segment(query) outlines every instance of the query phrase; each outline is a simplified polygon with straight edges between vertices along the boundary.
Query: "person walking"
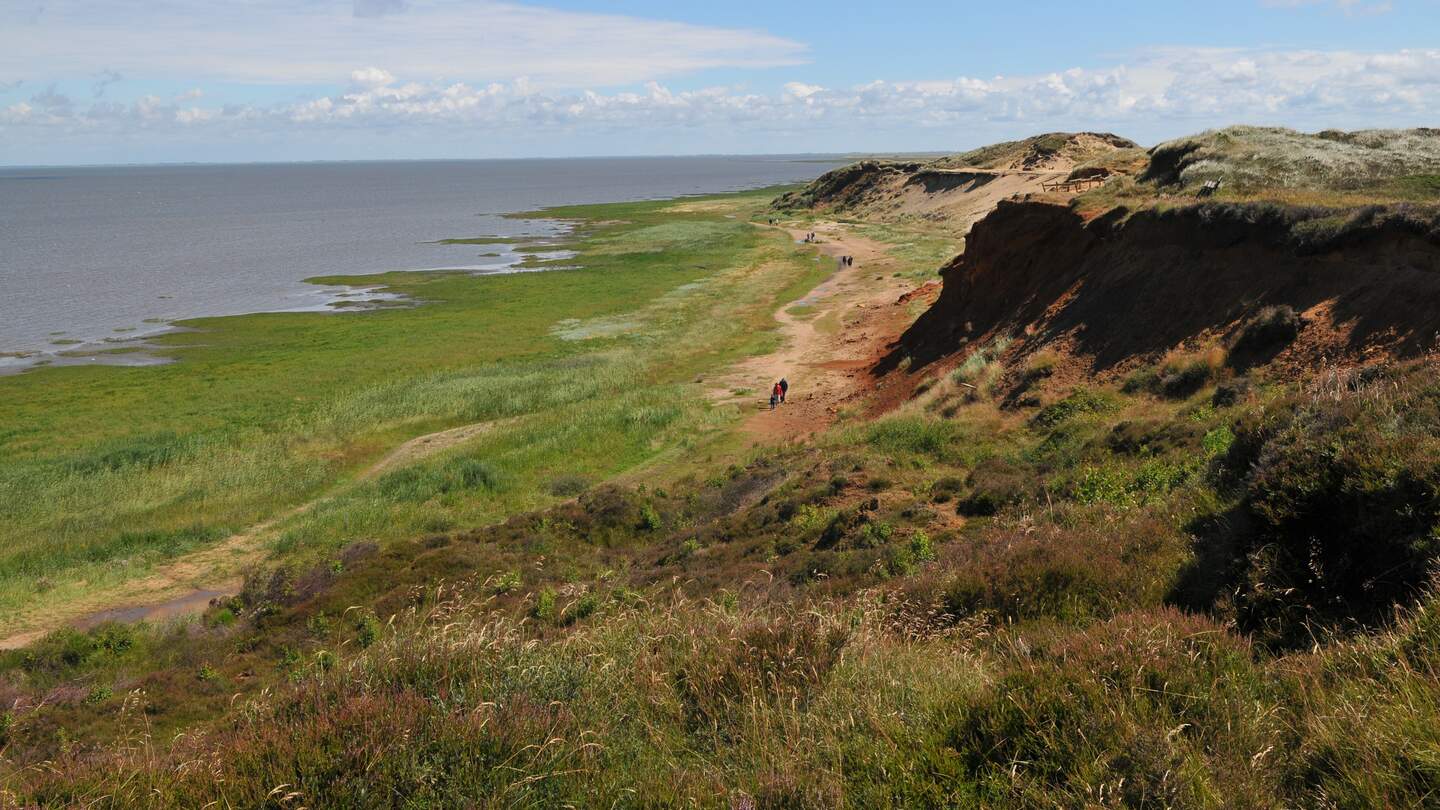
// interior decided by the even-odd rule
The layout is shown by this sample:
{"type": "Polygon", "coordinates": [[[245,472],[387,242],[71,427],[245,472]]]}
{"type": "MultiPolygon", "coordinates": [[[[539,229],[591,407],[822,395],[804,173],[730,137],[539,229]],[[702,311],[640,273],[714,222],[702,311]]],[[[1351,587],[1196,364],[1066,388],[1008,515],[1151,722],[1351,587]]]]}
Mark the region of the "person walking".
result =
{"type": "Polygon", "coordinates": [[[780,403],[784,405],[788,392],[789,384],[786,378],[782,377],[777,386],[779,393],[780,403]]]}
{"type": "Polygon", "coordinates": [[[777,382],[772,389],[770,399],[770,408],[772,411],[777,407],[783,396],[783,390],[780,383],[777,382]]]}

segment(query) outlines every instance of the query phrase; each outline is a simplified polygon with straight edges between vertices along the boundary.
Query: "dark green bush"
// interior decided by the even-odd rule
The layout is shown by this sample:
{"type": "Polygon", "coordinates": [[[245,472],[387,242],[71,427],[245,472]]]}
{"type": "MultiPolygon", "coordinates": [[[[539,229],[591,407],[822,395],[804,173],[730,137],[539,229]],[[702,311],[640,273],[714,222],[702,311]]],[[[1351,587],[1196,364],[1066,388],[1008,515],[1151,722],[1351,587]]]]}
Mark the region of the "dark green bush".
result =
{"type": "Polygon", "coordinates": [[[1268,361],[1294,341],[1303,326],[1303,321],[1291,306],[1285,305],[1264,307],[1244,325],[1232,343],[1229,359],[1230,364],[1242,368],[1268,361]]]}
{"type": "Polygon", "coordinates": [[[1233,379],[1224,381],[1218,384],[1210,402],[1216,407],[1231,407],[1247,400],[1251,395],[1254,385],[1248,377],[1238,377],[1233,379]]]}
{"type": "Polygon", "coordinates": [[[562,475],[553,480],[549,486],[550,493],[557,497],[574,497],[586,491],[590,485],[589,481],[582,476],[574,475],[562,475]]]}
{"type": "Polygon", "coordinates": [[[1113,398],[1102,393],[1083,387],[1074,390],[1069,396],[1042,409],[1031,420],[1031,425],[1040,428],[1051,428],[1073,418],[1086,414],[1106,412],[1115,408],[1116,404],[1113,398]]]}
{"type": "Polygon", "coordinates": [[[1227,463],[1251,470],[1244,482],[1244,506],[1255,529],[1244,545],[1247,563],[1236,609],[1242,626],[1280,644],[1306,644],[1312,623],[1333,626],[1365,625],[1386,617],[1392,605],[1417,593],[1440,554],[1440,388],[1424,374],[1366,373],[1338,380],[1333,391],[1283,403],[1238,425],[1227,463]]]}
{"type": "Polygon", "coordinates": [[[1032,471],[998,457],[982,461],[967,477],[967,494],[957,503],[957,513],[969,517],[992,516],[1006,506],[1020,502],[1030,494],[1035,483],[1035,477],[1032,471]]]}

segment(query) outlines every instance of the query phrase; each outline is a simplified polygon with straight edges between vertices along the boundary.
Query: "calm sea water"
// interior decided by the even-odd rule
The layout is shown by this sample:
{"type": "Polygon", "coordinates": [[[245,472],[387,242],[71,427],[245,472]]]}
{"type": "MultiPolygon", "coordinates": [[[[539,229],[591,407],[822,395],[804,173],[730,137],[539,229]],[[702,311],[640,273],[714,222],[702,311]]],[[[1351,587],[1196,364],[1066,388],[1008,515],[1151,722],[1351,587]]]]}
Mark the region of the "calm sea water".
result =
{"type": "Polygon", "coordinates": [[[811,179],[837,164],[792,157],[655,158],[7,169],[0,167],[0,355],[36,353],[26,357],[0,356],[0,369],[58,358],[57,353],[111,344],[163,328],[162,322],[190,317],[324,307],[350,291],[301,283],[310,276],[444,268],[502,272],[519,258],[505,245],[438,246],[434,241],[454,237],[543,234],[549,224],[503,219],[500,214],[560,205],[661,198],[744,189],[811,179]]]}

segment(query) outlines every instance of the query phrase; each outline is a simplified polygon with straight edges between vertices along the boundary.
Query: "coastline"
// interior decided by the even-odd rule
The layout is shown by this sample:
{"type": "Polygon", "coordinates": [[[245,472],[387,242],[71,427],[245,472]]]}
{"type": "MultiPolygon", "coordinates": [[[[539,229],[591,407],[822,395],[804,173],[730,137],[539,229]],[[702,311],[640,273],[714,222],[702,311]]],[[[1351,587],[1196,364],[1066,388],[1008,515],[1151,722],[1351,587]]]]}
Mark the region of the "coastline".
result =
{"type": "MultiPolygon", "coordinates": [[[[384,307],[420,305],[381,284],[364,280],[390,273],[469,273],[477,275],[495,275],[556,269],[544,263],[573,258],[573,252],[555,249],[567,235],[563,228],[555,228],[547,235],[440,240],[448,244],[497,249],[480,256],[496,260],[477,264],[458,263],[432,267],[395,269],[351,277],[340,283],[335,277],[319,276],[298,279],[296,284],[308,285],[297,292],[283,294],[284,299],[313,299],[291,304],[281,301],[275,306],[235,312],[198,313],[174,318],[146,317],[139,326],[132,324],[112,327],[109,335],[76,339],[68,332],[53,332],[46,346],[21,346],[0,350],[0,378],[48,367],[99,365],[133,367],[159,365],[176,361],[153,338],[189,332],[185,324],[199,320],[274,313],[357,313],[384,307]]],[[[524,217],[531,224],[546,222],[542,217],[524,217]]]]}
{"type": "Polygon", "coordinates": [[[268,313],[192,320],[177,324],[185,330],[150,336],[159,353],[185,362],[140,368],[83,365],[41,368],[0,383],[0,409],[12,415],[0,435],[0,484],[15,495],[16,508],[0,519],[12,547],[0,557],[0,628],[13,633],[66,605],[84,615],[116,606],[106,599],[168,565],[281,515],[291,515],[245,542],[243,554],[224,553],[181,579],[205,585],[232,578],[251,556],[309,559],[335,553],[357,535],[384,541],[446,526],[481,524],[552,501],[551,483],[562,474],[600,481],[730,426],[737,415],[713,408],[694,378],[771,345],[775,296],[802,295],[817,282],[821,264],[797,253],[789,240],[750,225],[775,192],[767,190],[686,199],[558,208],[530,214],[580,221],[562,247],[579,255],[534,260],[536,273],[396,272],[360,277],[320,277],[311,281],[369,284],[424,306],[380,307],[346,318],[316,318],[313,312],[268,313]],[[474,436],[403,476],[346,483],[388,450],[419,436],[497,419],[514,420],[506,430],[474,436]],[[559,322],[582,326],[556,332],[559,322]]]}
{"type": "Polygon", "coordinates": [[[0,201],[0,217],[12,225],[6,256],[0,259],[0,285],[9,291],[0,319],[0,373],[12,373],[42,363],[73,365],[79,351],[100,362],[115,362],[99,352],[140,333],[154,334],[153,323],[270,312],[320,310],[354,299],[341,290],[317,291],[307,278],[444,270],[495,273],[535,269],[540,264],[528,254],[547,252],[567,235],[544,211],[552,206],[671,199],[707,193],[727,193],[793,182],[823,169],[793,162],[721,161],[702,159],[639,159],[624,162],[584,160],[566,162],[258,166],[221,169],[209,166],[58,170],[0,201]]]}

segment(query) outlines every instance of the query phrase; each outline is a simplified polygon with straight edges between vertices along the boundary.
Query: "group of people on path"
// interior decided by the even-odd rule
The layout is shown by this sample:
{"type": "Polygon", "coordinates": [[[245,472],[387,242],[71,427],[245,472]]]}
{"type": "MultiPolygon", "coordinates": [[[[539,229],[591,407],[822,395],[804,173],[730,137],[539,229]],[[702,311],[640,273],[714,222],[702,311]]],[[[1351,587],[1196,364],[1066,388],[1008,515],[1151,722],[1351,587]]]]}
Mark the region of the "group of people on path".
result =
{"type": "Polygon", "coordinates": [[[841,267],[848,267],[853,266],[853,262],[854,256],[845,255],[840,257],[839,256],[839,260],[841,267]]]}
{"type": "Polygon", "coordinates": [[[817,238],[815,232],[808,232],[805,237],[803,241],[806,243],[817,243],[817,238]]]}
{"type": "Polygon", "coordinates": [[[789,386],[787,378],[782,378],[772,386],[769,404],[772,411],[780,404],[785,404],[789,386]]]}

